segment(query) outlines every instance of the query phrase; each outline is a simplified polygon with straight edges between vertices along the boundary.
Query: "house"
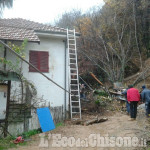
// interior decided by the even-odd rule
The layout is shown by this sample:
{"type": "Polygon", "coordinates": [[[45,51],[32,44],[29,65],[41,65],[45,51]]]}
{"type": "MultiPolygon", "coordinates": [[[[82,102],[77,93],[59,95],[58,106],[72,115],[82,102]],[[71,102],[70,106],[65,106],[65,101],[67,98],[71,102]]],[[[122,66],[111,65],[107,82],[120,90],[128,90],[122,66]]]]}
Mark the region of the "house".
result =
{"type": "Polygon", "coordinates": [[[13,47],[21,45],[25,39],[27,39],[27,43],[24,50],[25,56],[22,57],[33,65],[41,72],[66,90],[64,90],[48,80],[36,70],[34,68],[23,61],[19,61],[19,65],[16,65],[19,58],[15,55],[7,48],[2,45],[0,48],[0,109],[0,117],[1,123],[8,126],[8,131],[13,134],[20,133],[24,131],[35,129],[40,127],[39,125],[37,116],[34,107],[50,107],[53,118],[55,122],[59,122],[68,116],[69,106],[69,94],[65,91],[69,91],[68,57],[67,40],[67,30],[62,28],[54,27],[23,19],[19,18],[15,19],[0,19],[0,40],[9,45],[13,47]],[[23,82],[19,76],[20,74],[23,75],[23,82]],[[21,69],[21,73],[13,70],[17,70],[21,69]],[[9,61],[5,63],[3,61],[5,59],[9,61]],[[8,122],[7,123],[4,121],[7,117],[8,122]],[[11,68],[13,65],[13,69],[11,68]]]}

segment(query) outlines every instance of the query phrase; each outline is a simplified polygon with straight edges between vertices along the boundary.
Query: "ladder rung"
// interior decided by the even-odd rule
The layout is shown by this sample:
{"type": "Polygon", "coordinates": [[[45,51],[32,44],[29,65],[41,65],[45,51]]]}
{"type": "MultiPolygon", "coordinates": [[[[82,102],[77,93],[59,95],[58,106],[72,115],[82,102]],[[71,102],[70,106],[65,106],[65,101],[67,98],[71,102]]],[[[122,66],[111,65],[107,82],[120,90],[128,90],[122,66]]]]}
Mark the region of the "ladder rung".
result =
{"type": "Polygon", "coordinates": [[[69,30],[68,35],[70,35],[74,36],[74,31],[70,31],[69,30]]]}
{"type": "Polygon", "coordinates": [[[77,90],[70,90],[73,91],[79,91],[77,90]]]}
{"type": "Polygon", "coordinates": [[[70,65],[70,69],[76,69],[76,66],[72,67],[74,66],[71,67],[70,65]]]}
{"type": "Polygon", "coordinates": [[[79,103],[79,101],[70,101],[73,103],[79,103]]]}
{"type": "Polygon", "coordinates": [[[72,70],[76,70],[78,69],[72,68],[69,69],[72,70]]]}
{"type": "Polygon", "coordinates": [[[68,53],[71,55],[77,55],[74,53],[68,53]]]}
{"type": "Polygon", "coordinates": [[[77,50],[75,49],[75,45],[69,45],[72,46],[72,47],[70,47],[68,46],[68,49],[77,50]],[[74,46],[74,47],[73,47],[74,46]]]}
{"type": "Polygon", "coordinates": [[[70,34],[74,35],[76,32],[73,30],[68,30],[68,34],[70,34]]]}
{"type": "Polygon", "coordinates": [[[80,106],[72,106],[72,108],[80,108],[80,106]]]}
{"type": "Polygon", "coordinates": [[[70,30],[69,32],[68,30],[68,34],[70,34],[74,35],[75,34],[74,30],[70,30]]]}
{"type": "Polygon", "coordinates": [[[71,96],[76,96],[76,97],[80,95],[72,95],[71,93],[71,96]]]}
{"type": "Polygon", "coordinates": [[[75,79],[70,79],[73,80],[79,80],[77,78],[75,79]]]}
{"type": "MultiPolygon", "coordinates": [[[[73,38],[71,38],[75,40],[75,37],[74,36],[72,36],[73,38]]],[[[71,34],[68,34],[71,35],[71,34]]],[[[70,39],[70,38],[67,38],[70,39]]],[[[69,37],[69,36],[68,37],[69,37]]]]}
{"type": "Polygon", "coordinates": [[[69,58],[75,60],[77,59],[75,58],[69,58]]]}
{"type": "Polygon", "coordinates": [[[75,44],[68,44],[71,45],[77,45],[75,44]]]}
{"type": "Polygon", "coordinates": [[[81,113],[79,112],[71,112],[74,113],[81,113]]]}
{"type": "Polygon", "coordinates": [[[70,34],[68,34],[68,38],[71,38],[69,37],[74,38],[74,36],[70,34]]]}
{"type": "Polygon", "coordinates": [[[76,65],[76,63],[69,63],[72,65],[76,65]]]}
{"type": "Polygon", "coordinates": [[[76,50],[75,45],[71,44],[73,45],[70,44],[70,46],[73,46],[71,47],[68,46],[68,49],[71,49],[72,48],[72,50],[76,50]]]}
{"type": "Polygon", "coordinates": [[[71,73],[71,75],[77,75],[77,73],[71,73]]]}
{"type": "Polygon", "coordinates": [[[74,32],[74,30],[69,29],[68,32],[74,32]]]}
{"type": "Polygon", "coordinates": [[[74,50],[75,52],[75,49],[73,48],[69,48],[68,46],[69,50],[74,50]]]}

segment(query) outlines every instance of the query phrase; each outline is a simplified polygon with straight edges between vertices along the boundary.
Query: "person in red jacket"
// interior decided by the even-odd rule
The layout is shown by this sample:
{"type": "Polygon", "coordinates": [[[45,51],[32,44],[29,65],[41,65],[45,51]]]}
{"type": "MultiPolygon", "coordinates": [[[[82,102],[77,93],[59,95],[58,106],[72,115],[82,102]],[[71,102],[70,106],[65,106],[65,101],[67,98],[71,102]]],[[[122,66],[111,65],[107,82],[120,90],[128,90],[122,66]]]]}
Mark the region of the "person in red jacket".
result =
{"type": "Polygon", "coordinates": [[[130,113],[131,119],[129,120],[133,121],[131,120],[136,120],[137,110],[137,105],[140,100],[140,96],[139,91],[135,88],[133,88],[133,85],[129,85],[129,88],[131,89],[128,89],[127,94],[127,99],[130,104],[130,113]]]}

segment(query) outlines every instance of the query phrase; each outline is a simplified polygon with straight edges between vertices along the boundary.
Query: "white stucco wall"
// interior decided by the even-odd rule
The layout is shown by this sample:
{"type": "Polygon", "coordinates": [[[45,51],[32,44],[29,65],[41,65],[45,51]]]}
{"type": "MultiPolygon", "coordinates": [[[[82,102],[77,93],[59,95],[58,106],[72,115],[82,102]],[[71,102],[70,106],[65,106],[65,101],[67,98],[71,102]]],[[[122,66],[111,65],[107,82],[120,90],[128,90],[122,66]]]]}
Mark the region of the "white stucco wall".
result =
{"type": "MultiPolygon", "coordinates": [[[[44,74],[64,88],[65,80],[65,42],[64,44],[63,40],[57,39],[53,39],[41,38],[40,41],[41,39],[40,45],[38,44],[29,43],[26,49],[27,49],[26,61],[27,60],[29,60],[29,50],[42,51],[48,51],[49,53],[49,73],[44,73],[44,74]]],[[[28,65],[24,63],[23,66],[23,72],[25,77],[33,82],[37,89],[38,93],[38,97],[42,97],[43,95],[43,99],[50,103],[51,106],[60,106],[64,104],[64,91],[55,85],[40,74],[36,72],[29,72],[29,67],[28,65]]]]}
{"type": "MultiPolygon", "coordinates": [[[[49,53],[49,73],[43,73],[55,82],[64,88],[65,86],[65,53],[66,49],[65,47],[65,43],[62,39],[49,37],[45,38],[44,37],[40,37],[40,43],[41,44],[28,42],[27,46],[26,47],[26,54],[25,58],[28,62],[29,60],[29,52],[30,50],[34,51],[48,51],[49,53]]],[[[54,84],[50,81],[47,80],[47,79],[37,72],[29,72],[29,65],[25,63],[23,63],[23,75],[34,84],[37,90],[37,97],[41,98],[42,96],[47,103],[45,104],[49,105],[49,103],[51,107],[60,106],[64,105],[64,90],[63,90],[54,84]]],[[[10,60],[12,59],[13,54],[7,52],[7,59],[10,60]]],[[[66,85],[68,86],[67,82],[66,85]]],[[[15,61],[14,57],[13,58],[15,61]]]]}
{"type": "MultiPolygon", "coordinates": [[[[65,83],[68,91],[69,88],[68,83],[68,60],[66,60],[66,71],[65,68],[65,50],[67,53],[67,50],[65,46],[65,43],[63,38],[43,37],[44,36],[38,38],[40,38],[40,44],[31,42],[28,42],[26,48],[26,54],[25,58],[28,62],[29,60],[29,52],[30,50],[34,51],[48,51],[49,53],[49,73],[43,73],[55,82],[64,88],[65,88],[65,83]],[[67,80],[65,82],[65,70],[66,72],[66,78],[67,80]]],[[[29,72],[29,65],[25,63],[23,63],[23,75],[34,84],[37,90],[37,97],[39,98],[43,97],[46,103],[44,103],[48,106],[50,105],[51,107],[62,106],[63,104],[63,108],[65,108],[64,104],[65,98],[65,91],[60,88],[44,77],[40,74],[36,72],[29,72]]],[[[39,127],[38,119],[36,113],[35,115],[34,113],[33,118],[31,118],[29,122],[29,126],[30,130],[34,129],[39,127]]],[[[21,92],[21,87],[19,86],[20,82],[12,82],[12,86],[11,91],[12,92],[16,89],[20,90],[21,92]]],[[[14,54],[10,53],[7,49],[7,58],[8,60],[12,60],[15,62],[17,57],[14,54]]],[[[66,109],[68,110],[69,99],[68,92],[66,95],[66,109]]],[[[19,125],[19,131],[17,132],[21,132],[23,128],[23,123],[19,125]]],[[[13,131],[14,126],[13,124],[9,126],[9,130],[11,134],[11,128],[13,131]]],[[[14,44],[21,44],[21,42],[14,42],[14,44]]],[[[3,55],[1,50],[1,55],[3,55]]],[[[67,58],[68,54],[66,57],[67,58]]]]}

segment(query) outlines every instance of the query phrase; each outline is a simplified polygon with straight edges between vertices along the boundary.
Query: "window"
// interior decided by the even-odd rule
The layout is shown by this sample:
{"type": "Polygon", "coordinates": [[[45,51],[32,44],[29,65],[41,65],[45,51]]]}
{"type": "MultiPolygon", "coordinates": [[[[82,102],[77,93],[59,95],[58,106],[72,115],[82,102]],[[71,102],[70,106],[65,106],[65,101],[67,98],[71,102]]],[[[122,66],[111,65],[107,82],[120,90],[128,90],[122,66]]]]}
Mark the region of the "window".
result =
{"type": "MultiPolygon", "coordinates": [[[[29,62],[38,69],[42,72],[49,72],[49,56],[48,52],[44,51],[30,51],[29,54],[29,62]]],[[[29,66],[29,72],[37,72],[33,67],[29,66]]]]}

